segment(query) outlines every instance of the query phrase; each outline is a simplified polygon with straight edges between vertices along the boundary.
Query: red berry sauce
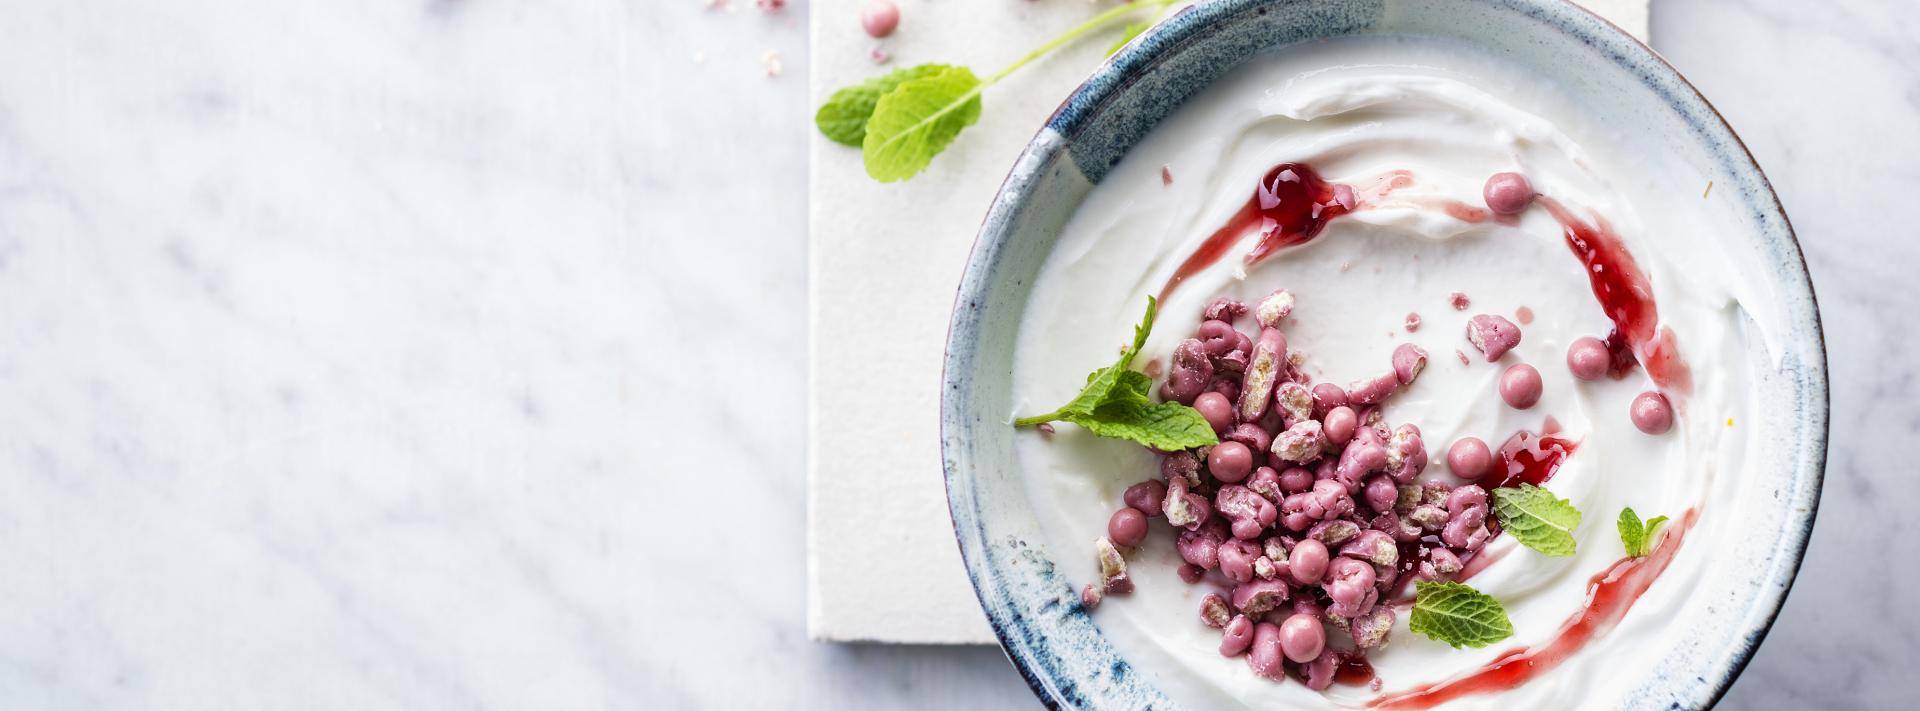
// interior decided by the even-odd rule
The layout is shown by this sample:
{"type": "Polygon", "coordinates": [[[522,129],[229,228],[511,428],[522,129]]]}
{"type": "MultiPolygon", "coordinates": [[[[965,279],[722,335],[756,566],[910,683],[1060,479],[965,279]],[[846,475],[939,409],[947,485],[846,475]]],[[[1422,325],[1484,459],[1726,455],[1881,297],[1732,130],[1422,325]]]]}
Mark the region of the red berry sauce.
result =
{"type": "Polygon", "coordinates": [[[1176,270],[1163,287],[1158,299],[1164,302],[1181,282],[1219,261],[1231,247],[1250,231],[1258,230],[1260,240],[1244,260],[1247,265],[1254,265],[1282,248],[1307,243],[1320,233],[1328,221],[1357,207],[1352,188],[1346,185],[1326,182],[1311,166],[1299,163],[1282,163],[1272,168],[1261,180],[1250,198],[1228,221],[1205,240],[1176,270]]]}
{"type": "Polygon", "coordinates": [[[1690,370],[1679,356],[1676,339],[1671,329],[1661,327],[1650,283],[1605,219],[1597,217],[1592,224],[1581,220],[1557,200],[1541,195],[1537,201],[1563,226],[1568,246],[1586,268],[1594,295],[1614,326],[1605,341],[1612,356],[1609,372],[1616,379],[1624,377],[1636,362],[1643,364],[1652,380],[1662,388],[1684,395],[1691,391],[1690,370]]]}
{"type": "Polygon", "coordinates": [[[1590,641],[1611,631],[1678,553],[1685,536],[1697,518],[1697,509],[1688,509],[1667,531],[1647,557],[1622,559],[1589,580],[1586,599],[1582,609],[1568,619],[1549,642],[1537,648],[1520,647],[1505,653],[1474,672],[1449,680],[1375,698],[1367,707],[1381,709],[1427,709],[1465,696],[1509,690],[1555,668],[1590,641]]]}

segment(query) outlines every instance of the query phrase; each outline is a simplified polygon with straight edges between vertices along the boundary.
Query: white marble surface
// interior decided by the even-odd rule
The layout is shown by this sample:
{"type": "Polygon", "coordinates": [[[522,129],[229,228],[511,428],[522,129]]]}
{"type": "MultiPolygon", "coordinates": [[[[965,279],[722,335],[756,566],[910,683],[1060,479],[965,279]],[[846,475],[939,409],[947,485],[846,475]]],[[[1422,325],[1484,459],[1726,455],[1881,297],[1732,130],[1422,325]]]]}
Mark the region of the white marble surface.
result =
{"type": "MultiPolygon", "coordinates": [[[[0,705],[10,708],[991,708],[1028,705],[1026,690],[995,649],[819,645],[805,640],[802,549],[805,131],[803,0],[781,17],[703,12],[700,1],[137,2],[0,0],[0,562],[0,705]],[[786,75],[763,77],[764,50],[783,52],[786,75]]],[[[1801,234],[1824,307],[1835,388],[1834,451],[1813,550],[1774,633],[1729,698],[1728,708],[1902,709],[1919,690],[1920,612],[1911,603],[1920,572],[1883,560],[1918,532],[1909,511],[1920,490],[1901,445],[1920,428],[1920,383],[1911,364],[1920,328],[1920,292],[1908,285],[1920,248],[1900,212],[1920,189],[1920,7],[1898,0],[1655,0],[1654,42],[1722,108],[1771,174],[1801,234]]]]}

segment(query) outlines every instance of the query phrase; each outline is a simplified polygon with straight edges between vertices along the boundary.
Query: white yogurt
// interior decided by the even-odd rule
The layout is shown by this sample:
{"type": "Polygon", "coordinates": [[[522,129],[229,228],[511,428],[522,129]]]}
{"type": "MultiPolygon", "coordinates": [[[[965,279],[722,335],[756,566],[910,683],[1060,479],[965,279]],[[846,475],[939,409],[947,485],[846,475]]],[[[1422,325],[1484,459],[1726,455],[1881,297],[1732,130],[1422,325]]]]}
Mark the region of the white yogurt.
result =
{"type": "MultiPolygon", "coordinates": [[[[1387,372],[1394,345],[1413,341],[1433,356],[1420,379],[1389,402],[1386,421],[1419,425],[1430,453],[1428,476],[1446,477],[1445,448],[1459,436],[1475,435],[1496,447],[1516,430],[1538,430],[1549,415],[1582,444],[1546,487],[1583,510],[1576,556],[1552,559],[1525,548],[1510,551],[1469,583],[1503,602],[1517,630],[1512,639],[1480,650],[1457,650],[1409,632],[1400,613],[1389,646],[1370,655],[1387,694],[1467,673],[1515,646],[1543,644],[1582,604],[1588,579],[1624,555],[1613,522],[1624,505],[1647,517],[1701,507],[1702,516],[1678,557],[1617,628],[1556,669],[1513,691],[1464,699],[1450,708],[1611,708],[1644,679],[1654,658],[1681,632],[1669,617],[1701,581],[1716,547],[1730,546],[1739,532],[1715,524],[1714,500],[1724,500],[1748,451],[1747,390],[1743,301],[1737,277],[1697,236],[1708,223],[1691,209],[1705,181],[1585,119],[1562,93],[1477,51],[1432,40],[1378,37],[1320,42],[1258,59],[1216,83],[1160,125],[1083,203],[1043,268],[1022,323],[1014,371],[1015,416],[1050,410],[1074,396],[1089,370],[1111,363],[1145,306],[1181,261],[1246,200],[1257,180],[1277,162],[1308,162],[1330,181],[1363,186],[1387,170],[1410,170],[1415,182],[1378,206],[1335,219],[1315,241],[1242,270],[1250,236],[1218,263],[1186,281],[1165,304],[1141,362],[1166,356],[1197,328],[1203,304],[1222,293],[1252,301],[1281,286],[1293,291],[1299,303],[1285,330],[1316,381],[1347,382],[1387,372]],[[1653,386],[1640,369],[1623,381],[1579,382],[1564,365],[1568,343],[1611,328],[1557,222],[1536,206],[1514,226],[1463,223],[1432,207],[1433,198],[1478,205],[1485,178],[1499,171],[1524,172],[1538,191],[1612,224],[1651,281],[1663,324],[1673,329],[1696,382],[1672,432],[1642,435],[1627,417],[1631,397],[1653,386]],[[1498,365],[1485,363],[1462,336],[1469,315],[1492,312],[1513,320],[1522,306],[1536,314],[1519,346],[1498,365]],[[1504,406],[1495,391],[1499,371],[1515,361],[1536,365],[1545,381],[1544,397],[1526,412],[1504,406]],[[1448,304],[1456,290],[1472,299],[1464,312],[1448,304]],[[1417,333],[1401,327],[1410,311],[1422,317],[1417,333]]],[[[1255,677],[1242,660],[1218,656],[1219,633],[1198,622],[1198,601],[1215,588],[1182,584],[1164,519],[1155,519],[1153,536],[1131,563],[1136,593],[1108,598],[1094,619],[1136,668],[1178,700],[1194,708],[1357,706],[1378,694],[1364,687],[1334,686],[1325,693],[1255,677]]],[[[1092,549],[1126,486],[1157,475],[1154,458],[1139,447],[1062,425],[1051,440],[1022,432],[1017,452],[1060,569],[1077,583],[1098,580],[1092,549]]],[[[1517,546],[1503,535],[1488,552],[1517,546]]]]}

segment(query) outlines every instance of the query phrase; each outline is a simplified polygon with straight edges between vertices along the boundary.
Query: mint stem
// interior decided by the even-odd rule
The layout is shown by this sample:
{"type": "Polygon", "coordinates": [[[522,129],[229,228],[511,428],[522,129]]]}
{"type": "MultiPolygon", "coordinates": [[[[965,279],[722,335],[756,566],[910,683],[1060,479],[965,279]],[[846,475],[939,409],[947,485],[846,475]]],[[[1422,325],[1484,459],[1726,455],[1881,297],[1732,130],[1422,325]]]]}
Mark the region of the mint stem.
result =
{"type": "Polygon", "coordinates": [[[1016,419],[1013,425],[1017,428],[1029,427],[1061,419],[1061,412],[1058,410],[1046,414],[1016,419]]]}
{"type": "Polygon", "coordinates": [[[1151,7],[1155,10],[1155,18],[1167,7],[1182,0],[1136,0],[1112,8],[1089,19],[1035,49],[1001,70],[987,77],[955,101],[919,123],[915,127],[940,119],[983,93],[985,89],[1028,64],[1044,56],[1052,51],[1089,33],[1097,31],[1124,19],[1139,9],[1151,7]]]}
{"type": "Polygon", "coordinates": [[[1093,17],[1039,47],[998,72],[986,78],[980,88],[993,84],[1031,62],[1080,37],[1108,26],[1142,8],[1151,7],[1158,11],[1180,0],[1138,0],[1112,8],[1093,17]]]}

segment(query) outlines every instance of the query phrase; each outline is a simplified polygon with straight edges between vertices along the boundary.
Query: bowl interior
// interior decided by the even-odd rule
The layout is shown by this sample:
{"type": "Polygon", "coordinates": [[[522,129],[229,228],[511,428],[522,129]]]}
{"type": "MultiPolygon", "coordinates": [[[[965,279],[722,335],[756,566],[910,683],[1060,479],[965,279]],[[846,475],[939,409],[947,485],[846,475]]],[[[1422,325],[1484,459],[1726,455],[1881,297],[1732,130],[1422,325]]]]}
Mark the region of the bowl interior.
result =
{"type": "Polygon", "coordinates": [[[1032,284],[1068,218],[1094,185],[1161,119],[1209,83],[1256,54],[1315,39],[1363,34],[1431,35],[1481,46],[1559,85],[1620,130],[1645,137],[1637,145],[1672,157],[1711,179],[1726,199],[1715,201],[1718,248],[1782,307],[1767,339],[1751,339],[1758,466],[1739,495],[1763,500],[1723,510],[1747,512],[1728,524],[1759,533],[1738,550],[1716,553],[1716,579],[1705,584],[1688,609],[1690,633],[1673,649],[1648,651],[1666,657],[1627,700],[1633,707],[1705,707],[1726,690],[1766,631],[1793,580],[1813,519],[1825,454],[1827,403],[1824,353],[1814,298],[1797,243],[1769,184],[1731,130],[1699,94],[1649,49],[1593,15],[1558,0],[1213,0],[1185,10],[1110,60],[1067,100],[1020,157],[989,212],[962,281],[951,322],[943,394],[943,454],[951,512],[968,572],[990,622],[1015,665],[1048,705],[1105,708],[1175,706],[1119,655],[1083,610],[1069,581],[1056,573],[1015,458],[1008,419],[1014,342],[1032,284]]]}

